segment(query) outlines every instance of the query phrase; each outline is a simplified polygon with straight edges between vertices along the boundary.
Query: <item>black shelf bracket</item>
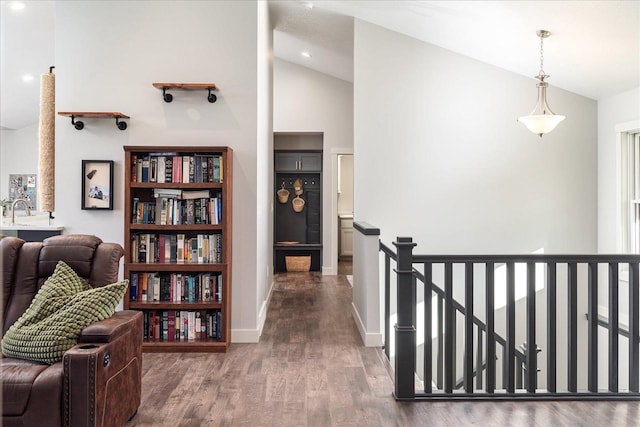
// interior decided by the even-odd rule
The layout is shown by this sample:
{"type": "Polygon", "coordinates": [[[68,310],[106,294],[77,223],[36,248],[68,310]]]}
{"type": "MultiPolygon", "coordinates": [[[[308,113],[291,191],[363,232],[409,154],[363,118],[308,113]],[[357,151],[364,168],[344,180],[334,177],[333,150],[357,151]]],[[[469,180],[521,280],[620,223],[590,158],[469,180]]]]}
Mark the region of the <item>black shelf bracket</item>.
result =
{"type": "Polygon", "coordinates": [[[169,93],[165,92],[170,88],[166,87],[162,87],[162,92],[163,98],[166,103],[168,103],[172,102],[173,98],[173,95],[169,93]]]}
{"type": "Polygon", "coordinates": [[[215,103],[217,99],[217,96],[211,92],[213,88],[209,87],[208,90],[208,96],[207,98],[208,102],[213,103],[215,103]]]}
{"type": "Polygon", "coordinates": [[[84,127],[84,122],[79,120],[77,121],[75,120],[75,116],[73,115],[71,115],[71,124],[78,130],[82,130],[84,127]]]}
{"type": "Polygon", "coordinates": [[[123,121],[119,121],[119,117],[115,117],[116,125],[119,128],[117,129],[123,130],[127,129],[127,123],[123,121]]]}

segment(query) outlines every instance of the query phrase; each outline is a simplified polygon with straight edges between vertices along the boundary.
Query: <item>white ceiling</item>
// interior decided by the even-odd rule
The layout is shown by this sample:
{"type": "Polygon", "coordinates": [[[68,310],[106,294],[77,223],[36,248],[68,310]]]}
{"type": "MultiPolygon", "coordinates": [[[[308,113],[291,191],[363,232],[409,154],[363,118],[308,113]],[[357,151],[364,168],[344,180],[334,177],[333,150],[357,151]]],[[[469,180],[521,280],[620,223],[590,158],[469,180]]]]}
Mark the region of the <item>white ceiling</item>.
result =
{"type": "MultiPolygon", "coordinates": [[[[640,86],[640,1],[335,1],[312,1],[313,9],[305,8],[306,1],[269,1],[274,27],[274,56],[350,81],[353,81],[353,17],[376,24],[479,60],[530,77],[537,74],[539,66],[539,40],[535,34],[536,29],[548,29],[553,35],[545,41],[545,71],[551,75],[551,84],[593,99],[599,99],[640,86]],[[301,57],[302,49],[312,54],[311,58],[301,57]]],[[[1,1],[0,22],[1,77],[0,88],[0,124],[2,128],[17,129],[37,123],[39,111],[39,75],[55,62],[55,1],[24,1],[27,7],[17,12],[10,8],[12,1],[1,1]],[[22,82],[22,76],[28,73],[34,76],[33,82],[22,82]]]]}
{"type": "Polygon", "coordinates": [[[353,23],[344,17],[354,17],[511,71],[531,77],[537,74],[539,69],[539,39],[536,35],[536,29],[547,29],[553,34],[544,43],[544,67],[551,84],[593,99],[599,99],[640,86],[640,1],[314,1],[269,1],[275,28],[274,52],[277,57],[324,72],[346,80],[353,80],[353,23]],[[302,49],[309,51],[313,56],[308,60],[299,54],[302,49]],[[313,3],[312,10],[304,6],[313,3]]]}

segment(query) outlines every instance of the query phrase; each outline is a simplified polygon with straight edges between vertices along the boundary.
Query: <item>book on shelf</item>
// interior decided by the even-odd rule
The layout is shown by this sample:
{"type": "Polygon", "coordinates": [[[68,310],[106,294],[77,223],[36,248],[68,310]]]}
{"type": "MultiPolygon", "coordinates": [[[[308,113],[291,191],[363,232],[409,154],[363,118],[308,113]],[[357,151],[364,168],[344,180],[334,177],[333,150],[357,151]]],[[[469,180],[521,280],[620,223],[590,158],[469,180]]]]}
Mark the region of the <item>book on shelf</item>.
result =
{"type": "Polygon", "coordinates": [[[182,198],[182,190],[180,189],[168,188],[154,188],[154,198],[164,197],[169,198],[182,198]]]}
{"type": "Polygon", "coordinates": [[[136,282],[138,286],[130,288],[130,301],[155,302],[189,302],[193,303],[210,302],[222,303],[222,287],[223,275],[219,272],[212,272],[192,274],[178,273],[143,272],[131,272],[130,277],[130,283],[136,282]]]}
{"type": "Polygon", "coordinates": [[[159,183],[164,183],[165,181],[166,158],[164,155],[163,155],[157,157],[157,171],[156,178],[157,176],[156,182],[159,183]]]}
{"type": "Polygon", "coordinates": [[[138,182],[138,158],[136,154],[132,154],[131,159],[131,182],[138,182]]]}
{"type": "Polygon", "coordinates": [[[185,200],[194,199],[206,199],[210,198],[210,191],[206,189],[202,189],[204,190],[186,190],[182,191],[182,199],[187,199],[185,200]]]}
{"type": "Polygon", "coordinates": [[[174,310],[170,310],[167,315],[168,319],[168,333],[167,340],[170,341],[175,341],[176,337],[176,311],[174,310]]]}
{"type": "Polygon", "coordinates": [[[157,171],[158,161],[157,157],[156,157],[151,156],[149,160],[149,182],[157,182],[157,171]]]}
{"type": "Polygon", "coordinates": [[[181,342],[214,340],[218,341],[222,340],[222,334],[223,328],[221,310],[147,310],[143,312],[143,339],[148,342],[181,342]]]}
{"type": "Polygon", "coordinates": [[[169,183],[174,181],[172,181],[173,171],[173,158],[170,154],[165,157],[165,175],[164,182],[165,182],[169,183]]]}
{"type": "Polygon", "coordinates": [[[150,182],[149,175],[150,157],[146,154],[144,157],[143,155],[141,176],[142,180],[141,182],[150,182]]]}
{"type": "Polygon", "coordinates": [[[147,153],[143,154],[132,154],[131,161],[131,182],[182,183],[222,183],[224,179],[224,158],[218,154],[185,154],[179,155],[175,153],[147,153]]]}
{"type": "Polygon", "coordinates": [[[199,234],[189,237],[183,234],[152,234],[142,233],[133,235],[131,246],[131,262],[146,263],[154,263],[158,262],[167,263],[193,263],[197,264],[210,263],[222,263],[222,234],[199,234]],[[167,244],[169,256],[167,259],[167,244]]]}

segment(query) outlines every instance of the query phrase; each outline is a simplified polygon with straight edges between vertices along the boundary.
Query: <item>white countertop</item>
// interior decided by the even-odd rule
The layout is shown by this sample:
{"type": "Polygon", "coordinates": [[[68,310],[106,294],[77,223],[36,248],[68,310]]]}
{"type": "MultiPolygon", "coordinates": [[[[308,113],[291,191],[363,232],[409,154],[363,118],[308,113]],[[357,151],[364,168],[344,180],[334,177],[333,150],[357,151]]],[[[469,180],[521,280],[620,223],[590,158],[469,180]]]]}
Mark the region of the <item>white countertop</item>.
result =
{"type": "Polygon", "coordinates": [[[60,225],[22,225],[18,224],[14,225],[8,225],[0,224],[0,230],[5,230],[28,231],[47,231],[64,230],[64,226],[60,225]]]}
{"type": "Polygon", "coordinates": [[[35,215],[31,216],[15,216],[15,224],[11,224],[11,217],[2,217],[0,220],[0,229],[10,231],[8,230],[19,231],[27,231],[31,230],[36,231],[49,231],[64,230],[64,225],[56,224],[54,220],[49,220],[48,216],[42,215],[35,215]]]}

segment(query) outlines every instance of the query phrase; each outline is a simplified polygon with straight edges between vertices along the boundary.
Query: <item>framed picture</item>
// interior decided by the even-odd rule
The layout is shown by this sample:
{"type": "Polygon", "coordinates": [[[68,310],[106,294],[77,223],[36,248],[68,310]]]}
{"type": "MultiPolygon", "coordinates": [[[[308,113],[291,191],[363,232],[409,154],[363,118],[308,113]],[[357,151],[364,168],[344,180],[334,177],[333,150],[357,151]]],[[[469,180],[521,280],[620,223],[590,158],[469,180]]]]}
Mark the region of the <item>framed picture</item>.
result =
{"type": "MultiPolygon", "coordinates": [[[[37,192],[37,175],[33,174],[9,174],[9,201],[11,205],[14,200],[21,199],[26,200],[30,209],[36,210],[37,192]]],[[[25,210],[24,204],[21,203],[16,205],[16,210],[25,210]]]]}
{"type": "Polygon", "coordinates": [[[113,190],[114,168],[114,161],[108,160],[82,160],[82,196],[81,209],[86,210],[113,210],[113,190]]]}

